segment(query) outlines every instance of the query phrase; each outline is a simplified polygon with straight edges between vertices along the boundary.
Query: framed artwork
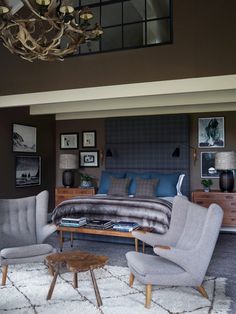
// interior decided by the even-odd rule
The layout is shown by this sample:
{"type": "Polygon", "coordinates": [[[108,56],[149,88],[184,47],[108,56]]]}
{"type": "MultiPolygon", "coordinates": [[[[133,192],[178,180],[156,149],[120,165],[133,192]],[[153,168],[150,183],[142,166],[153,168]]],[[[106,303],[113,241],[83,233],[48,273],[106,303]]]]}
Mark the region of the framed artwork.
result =
{"type": "Polygon", "coordinates": [[[95,148],[96,146],[96,131],[83,131],[82,134],[82,147],[85,148],[89,147],[91,148],[95,148]]]}
{"type": "Polygon", "coordinates": [[[80,160],[79,165],[80,163],[80,167],[99,167],[99,151],[80,151],[79,160],[80,160]]]}
{"type": "Polygon", "coordinates": [[[60,134],[60,149],[78,149],[78,133],[63,133],[65,134],[60,134]]]}
{"type": "Polygon", "coordinates": [[[13,124],[12,137],[13,148],[13,152],[29,152],[31,153],[36,152],[36,131],[37,131],[36,127],[23,125],[19,124],[13,124]]]}
{"type": "Polygon", "coordinates": [[[212,117],[210,118],[199,118],[198,121],[198,147],[205,148],[213,147],[217,147],[221,148],[225,146],[224,129],[224,117],[212,117]]]}
{"type": "Polygon", "coordinates": [[[41,184],[41,157],[39,156],[16,156],[16,160],[15,163],[16,167],[15,176],[16,187],[36,186],[41,184]]]}
{"type": "Polygon", "coordinates": [[[215,169],[215,156],[216,152],[201,152],[201,178],[219,178],[219,171],[215,169]]]}

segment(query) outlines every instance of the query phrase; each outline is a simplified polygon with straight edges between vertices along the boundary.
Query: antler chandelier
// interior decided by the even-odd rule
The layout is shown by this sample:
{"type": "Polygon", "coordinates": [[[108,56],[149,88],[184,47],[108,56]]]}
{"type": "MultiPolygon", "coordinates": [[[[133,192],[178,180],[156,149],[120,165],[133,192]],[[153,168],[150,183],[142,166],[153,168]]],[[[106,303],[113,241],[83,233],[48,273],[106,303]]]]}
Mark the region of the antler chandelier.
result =
{"type": "Polygon", "coordinates": [[[0,37],[5,47],[22,58],[32,62],[33,60],[38,59],[46,61],[61,60],[66,56],[78,53],[79,46],[90,41],[99,39],[103,32],[101,27],[97,24],[91,27],[90,21],[93,17],[91,10],[86,7],[82,9],[77,9],[70,5],[68,1],[48,0],[8,0],[0,1],[0,37]]]}

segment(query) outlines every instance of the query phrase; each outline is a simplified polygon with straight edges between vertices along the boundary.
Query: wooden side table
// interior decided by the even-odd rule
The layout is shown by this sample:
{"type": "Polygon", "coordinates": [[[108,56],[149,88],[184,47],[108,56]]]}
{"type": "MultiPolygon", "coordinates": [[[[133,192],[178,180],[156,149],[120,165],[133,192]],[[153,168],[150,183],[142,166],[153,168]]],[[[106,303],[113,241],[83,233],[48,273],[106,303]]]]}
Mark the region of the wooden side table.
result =
{"type": "Polygon", "coordinates": [[[70,199],[77,196],[85,196],[94,195],[95,193],[95,188],[69,188],[59,187],[55,189],[55,206],[56,206],[60,203],[65,200],[70,199]]]}
{"type": "Polygon", "coordinates": [[[222,225],[225,227],[236,227],[236,192],[226,193],[228,192],[214,191],[206,192],[199,190],[192,192],[192,201],[204,207],[209,208],[210,204],[215,203],[219,205],[223,209],[224,213],[223,221],[222,225]]]}
{"type": "Polygon", "coordinates": [[[103,267],[108,261],[108,256],[100,256],[91,254],[86,252],[76,251],[69,251],[67,252],[59,253],[55,253],[48,255],[45,259],[46,263],[52,271],[54,275],[53,279],[48,292],[47,301],[51,299],[56,282],[59,272],[61,266],[65,264],[69,271],[73,273],[73,287],[78,289],[78,272],[84,272],[89,270],[91,277],[96,297],[98,307],[102,306],[102,301],[97,284],[96,279],[93,272],[94,269],[103,267]]]}

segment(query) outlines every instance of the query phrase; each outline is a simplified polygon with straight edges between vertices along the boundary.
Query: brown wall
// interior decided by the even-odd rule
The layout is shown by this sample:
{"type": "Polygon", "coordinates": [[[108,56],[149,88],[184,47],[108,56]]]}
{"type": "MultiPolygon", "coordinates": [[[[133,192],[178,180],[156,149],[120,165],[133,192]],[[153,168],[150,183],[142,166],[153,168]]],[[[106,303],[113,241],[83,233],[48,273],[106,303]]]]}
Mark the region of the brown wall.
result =
{"type": "Polygon", "coordinates": [[[56,175],[56,186],[62,186],[62,171],[59,167],[59,158],[60,154],[68,153],[77,154],[79,155],[80,150],[88,150],[82,147],[82,131],[96,130],[96,136],[97,142],[96,148],[87,149],[91,151],[94,150],[99,150],[99,156],[100,162],[98,168],[80,168],[75,171],[75,186],[79,186],[79,177],[78,172],[84,172],[91,175],[95,177],[95,181],[97,185],[100,176],[101,170],[104,169],[105,159],[104,161],[105,138],[104,123],[104,119],[85,119],[83,120],[76,120],[68,121],[70,120],[62,121],[57,121],[56,124],[56,168],[57,166],[56,175]],[[79,150],[61,150],[60,147],[60,134],[63,133],[79,133],[79,150]]]}
{"type": "Polygon", "coordinates": [[[174,44],[138,49],[134,49],[122,51],[70,58],[62,62],[38,62],[30,63],[10,54],[5,48],[0,47],[1,83],[0,95],[52,90],[57,90],[92,86],[111,85],[125,83],[152,81],[193,77],[230,74],[236,73],[236,64],[235,60],[236,50],[236,43],[235,39],[236,27],[235,19],[236,5],[236,0],[173,0],[174,32],[174,44]]]}
{"type": "Polygon", "coordinates": [[[53,209],[54,205],[55,168],[55,119],[54,115],[40,116],[29,116],[29,108],[25,107],[18,108],[0,109],[0,139],[1,143],[0,166],[1,181],[0,186],[0,198],[12,198],[29,196],[34,195],[45,189],[49,191],[50,197],[49,210],[53,209]],[[41,178],[41,185],[32,187],[27,187],[15,188],[15,155],[31,155],[29,153],[17,153],[12,151],[12,124],[14,123],[29,125],[37,127],[37,152],[33,155],[37,155],[41,156],[42,169],[41,178]]]}

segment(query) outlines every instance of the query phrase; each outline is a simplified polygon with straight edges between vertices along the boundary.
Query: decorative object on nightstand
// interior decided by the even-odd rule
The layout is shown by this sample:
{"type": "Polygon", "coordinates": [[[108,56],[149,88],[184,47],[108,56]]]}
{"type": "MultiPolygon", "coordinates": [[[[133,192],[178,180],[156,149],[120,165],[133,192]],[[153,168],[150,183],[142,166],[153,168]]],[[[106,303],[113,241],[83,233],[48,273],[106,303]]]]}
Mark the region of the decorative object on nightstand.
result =
{"type": "Polygon", "coordinates": [[[69,188],[69,187],[73,187],[74,183],[74,174],[72,170],[78,168],[78,159],[77,155],[73,154],[61,154],[60,157],[59,167],[60,169],[64,169],[63,174],[62,180],[64,187],[69,188]]]}
{"type": "Polygon", "coordinates": [[[79,173],[80,175],[80,187],[83,188],[88,188],[93,186],[92,179],[93,181],[93,177],[85,173],[79,173]]]}
{"type": "Polygon", "coordinates": [[[203,186],[203,188],[205,192],[209,192],[210,190],[210,188],[213,183],[211,179],[203,179],[201,182],[201,183],[203,186]]]}
{"type": "Polygon", "coordinates": [[[236,155],[234,151],[229,151],[231,152],[220,152],[216,153],[215,160],[215,167],[217,170],[221,170],[220,177],[219,185],[222,192],[232,192],[234,188],[234,174],[232,170],[236,169],[236,155]]]}

